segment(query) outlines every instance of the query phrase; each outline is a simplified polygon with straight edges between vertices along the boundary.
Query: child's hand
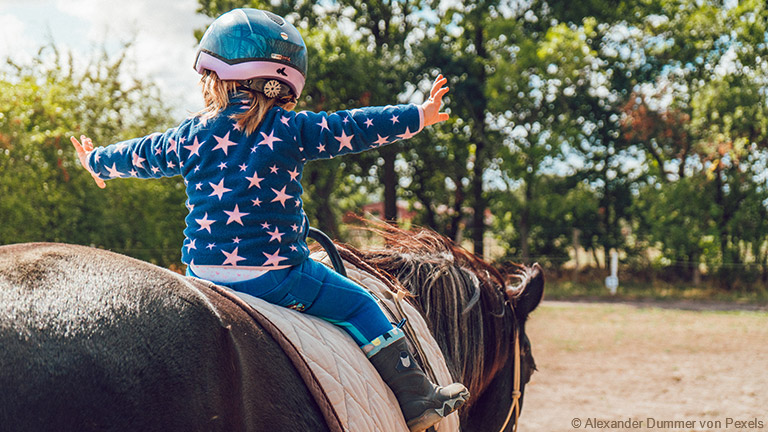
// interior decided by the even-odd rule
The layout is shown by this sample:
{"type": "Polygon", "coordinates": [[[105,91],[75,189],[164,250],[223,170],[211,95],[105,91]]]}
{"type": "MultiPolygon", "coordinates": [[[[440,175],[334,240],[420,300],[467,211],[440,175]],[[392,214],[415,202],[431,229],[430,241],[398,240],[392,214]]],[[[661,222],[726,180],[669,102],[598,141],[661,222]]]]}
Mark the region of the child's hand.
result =
{"type": "Polygon", "coordinates": [[[450,116],[448,114],[439,112],[442,105],[442,98],[449,90],[449,88],[443,86],[447,83],[447,79],[440,74],[435,80],[430,91],[430,98],[421,105],[424,115],[424,126],[428,126],[440,122],[447,120],[450,116]]]}
{"type": "Polygon", "coordinates": [[[97,185],[101,188],[105,188],[105,182],[101,179],[94,173],[90,169],[87,162],[88,154],[92,151],[94,147],[91,139],[81,134],[82,145],[75,137],[71,137],[71,141],[77,153],[77,155],[82,165],[85,169],[89,171],[94,179],[97,185]]]}

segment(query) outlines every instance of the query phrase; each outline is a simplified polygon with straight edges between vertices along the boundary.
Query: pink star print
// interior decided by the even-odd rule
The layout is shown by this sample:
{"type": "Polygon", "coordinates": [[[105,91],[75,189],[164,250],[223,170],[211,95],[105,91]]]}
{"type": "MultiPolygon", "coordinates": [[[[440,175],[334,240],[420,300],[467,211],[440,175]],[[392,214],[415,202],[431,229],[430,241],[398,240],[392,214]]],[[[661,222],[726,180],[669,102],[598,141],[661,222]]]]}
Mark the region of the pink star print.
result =
{"type": "Polygon", "coordinates": [[[373,120],[367,118],[365,122],[366,127],[370,127],[373,126],[373,120]]]}
{"type": "Polygon", "coordinates": [[[290,119],[290,117],[288,117],[282,116],[280,120],[284,125],[288,126],[288,123],[290,119]]]}
{"type": "Polygon", "coordinates": [[[277,174],[279,169],[278,168],[276,165],[274,165],[270,167],[270,170],[272,174],[277,174]]]}
{"type": "Polygon", "coordinates": [[[223,137],[218,137],[214,135],[214,139],[219,143],[212,150],[220,149],[224,151],[225,155],[228,155],[228,148],[238,144],[229,140],[229,136],[230,132],[226,132],[228,133],[223,137]]]}
{"type": "Polygon", "coordinates": [[[393,125],[396,123],[398,123],[399,119],[398,121],[398,116],[394,115],[393,115],[391,119],[389,120],[391,120],[393,125]]]}
{"type": "Polygon", "coordinates": [[[116,165],[117,164],[113,163],[112,167],[107,167],[107,169],[109,173],[109,177],[111,178],[115,178],[120,176],[124,174],[120,172],[116,169],[116,165]]]}
{"type": "Polygon", "coordinates": [[[321,132],[325,129],[330,130],[328,127],[327,118],[323,116],[321,122],[316,125],[319,125],[321,128],[321,132]]]}
{"type": "Polygon", "coordinates": [[[230,253],[229,253],[223,250],[221,252],[227,257],[225,261],[224,261],[222,265],[228,265],[237,266],[237,262],[247,259],[242,257],[238,256],[238,247],[237,247],[230,253]]]}
{"type": "Polygon", "coordinates": [[[263,222],[261,225],[262,228],[264,229],[268,229],[270,228],[270,224],[266,222],[263,222]]]}
{"type": "Polygon", "coordinates": [[[354,134],[349,136],[346,135],[345,131],[342,130],[342,135],[338,137],[334,137],[340,144],[339,151],[340,151],[344,148],[349,148],[350,150],[354,150],[352,146],[351,141],[354,136],[354,134]]]}
{"type": "Polygon", "coordinates": [[[274,130],[268,135],[262,131],[261,134],[263,136],[264,140],[258,143],[258,145],[265,145],[269,146],[270,150],[274,150],[273,145],[275,142],[282,141],[280,138],[274,137],[274,130]]]}
{"type": "Polygon", "coordinates": [[[178,155],[177,150],[176,141],[172,139],[169,139],[169,141],[170,147],[169,145],[166,151],[166,154],[168,154],[172,152],[176,152],[178,155]]]}
{"type": "Polygon", "coordinates": [[[262,252],[267,258],[263,265],[266,266],[275,266],[279,265],[280,262],[288,259],[288,258],[280,256],[279,255],[279,249],[272,254],[269,254],[265,252],[262,252]]]}
{"type": "Polygon", "coordinates": [[[258,199],[252,200],[253,206],[257,206],[260,207],[261,201],[261,200],[257,198],[258,199]]]}
{"type": "Polygon", "coordinates": [[[195,246],[196,240],[197,239],[192,239],[189,244],[186,245],[187,249],[188,247],[188,252],[192,249],[196,249],[196,244],[195,246]]]}
{"type": "Polygon", "coordinates": [[[195,220],[199,225],[200,223],[200,228],[196,231],[200,231],[204,229],[211,233],[211,229],[210,226],[217,220],[209,219],[208,218],[207,211],[204,216],[204,218],[200,219],[195,219],[195,220]]]}
{"type": "Polygon", "coordinates": [[[374,144],[376,144],[380,146],[388,143],[388,136],[384,137],[380,136],[382,135],[377,134],[378,140],[374,141],[374,144]]]}
{"type": "Polygon", "coordinates": [[[222,179],[218,184],[214,184],[210,182],[209,181],[209,185],[213,188],[213,192],[208,196],[214,196],[214,195],[218,196],[219,200],[221,200],[224,193],[231,191],[231,189],[225,187],[224,184],[224,180],[222,177],[222,179]]]}
{"type": "Polygon", "coordinates": [[[237,203],[232,211],[224,211],[229,217],[226,223],[226,226],[233,222],[236,222],[243,226],[242,217],[247,215],[251,213],[240,212],[237,203]]]}
{"type": "Polygon", "coordinates": [[[271,236],[270,241],[271,242],[274,240],[276,240],[281,243],[281,239],[284,234],[285,233],[280,233],[277,227],[275,227],[275,230],[271,232],[268,231],[268,234],[271,236]]]}
{"type": "Polygon", "coordinates": [[[285,186],[279,191],[273,188],[270,189],[276,194],[276,197],[270,202],[280,202],[285,209],[285,201],[293,197],[293,196],[289,195],[285,193],[285,190],[287,186],[285,186]]]}
{"type": "Polygon", "coordinates": [[[400,135],[396,135],[399,137],[397,138],[405,139],[409,139],[417,134],[415,133],[411,133],[408,127],[406,127],[406,129],[404,133],[400,135]]]}
{"type": "Polygon", "coordinates": [[[183,147],[190,151],[190,156],[195,155],[199,156],[198,152],[202,144],[198,142],[197,136],[196,138],[195,136],[193,143],[193,144],[183,147]]]}
{"type": "Polygon", "coordinates": [[[143,162],[147,159],[139,157],[138,153],[133,153],[132,161],[134,166],[139,168],[143,168],[143,162]]]}
{"type": "Polygon", "coordinates": [[[288,171],[289,174],[291,178],[291,182],[292,181],[296,180],[299,174],[297,167],[292,170],[293,171],[288,171]]]}
{"type": "Polygon", "coordinates": [[[264,178],[259,178],[256,171],[254,171],[254,173],[252,177],[247,177],[246,175],[246,178],[250,183],[248,187],[249,189],[253,186],[255,186],[260,189],[260,182],[264,180],[264,178]]]}

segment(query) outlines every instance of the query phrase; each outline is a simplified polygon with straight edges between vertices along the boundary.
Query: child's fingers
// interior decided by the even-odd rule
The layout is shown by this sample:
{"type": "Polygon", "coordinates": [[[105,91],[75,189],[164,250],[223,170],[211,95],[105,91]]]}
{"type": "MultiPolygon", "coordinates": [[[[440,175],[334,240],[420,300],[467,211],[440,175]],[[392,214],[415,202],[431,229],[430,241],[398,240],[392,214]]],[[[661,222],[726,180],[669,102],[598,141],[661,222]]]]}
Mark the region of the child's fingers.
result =
{"type": "Polygon", "coordinates": [[[92,151],[93,147],[92,143],[89,138],[88,138],[83,135],[81,138],[82,144],[73,136],[70,138],[72,143],[76,150],[79,159],[84,168],[85,168],[89,171],[97,185],[102,189],[106,186],[105,182],[94,173],[90,169],[87,165],[86,158],[87,152],[92,151]]]}
{"type": "Polygon", "coordinates": [[[447,79],[443,78],[440,82],[436,81],[431,90],[430,95],[431,98],[436,98],[437,94],[443,90],[447,91],[447,87],[443,87],[447,84],[447,79]]]}
{"type": "Polygon", "coordinates": [[[103,180],[94,174],[92,172],[91,174],[95,181],[98,187],[104,189],[106,185],[104,181],[105,180],[103,180]]]}
{"type": "Polygon", "coordinates": [[[81,140],[83,144],[84,149],[88,152],[93,150],[93,144],[91,139],[84,135],[81,135],[81,140]]]}
{"type": "Polygon", "coordinates": [[[441,102],[444,95],[448,93],[449,89],[450,88],[444,87],[439,90],[436,93],[433,97],[433,99],[437,102],[441,102]]]}
{"type": "Polygon", "coordinates": [[[78,153],[83,152],[84,152],[84,150],[82,146],[78,140],[73,136],[71,136],[71,141],[73,145],[78,153]]]}

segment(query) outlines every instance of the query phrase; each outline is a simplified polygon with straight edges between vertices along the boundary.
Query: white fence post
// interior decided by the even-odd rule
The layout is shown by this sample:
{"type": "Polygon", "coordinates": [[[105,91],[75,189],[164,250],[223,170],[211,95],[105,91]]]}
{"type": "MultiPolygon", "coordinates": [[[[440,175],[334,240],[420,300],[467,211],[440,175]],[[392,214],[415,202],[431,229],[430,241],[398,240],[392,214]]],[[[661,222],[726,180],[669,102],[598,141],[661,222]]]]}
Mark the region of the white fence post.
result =
{"type": "Polygon", "coordinates": [[[611,261],[610,266],[611,272],[610,276],[606,277],[605,281],[605,285],[609,290],[612,295],[616,294],[619,285],[618,274],[618,253],[614,248],[610,252],[611,261]]]}

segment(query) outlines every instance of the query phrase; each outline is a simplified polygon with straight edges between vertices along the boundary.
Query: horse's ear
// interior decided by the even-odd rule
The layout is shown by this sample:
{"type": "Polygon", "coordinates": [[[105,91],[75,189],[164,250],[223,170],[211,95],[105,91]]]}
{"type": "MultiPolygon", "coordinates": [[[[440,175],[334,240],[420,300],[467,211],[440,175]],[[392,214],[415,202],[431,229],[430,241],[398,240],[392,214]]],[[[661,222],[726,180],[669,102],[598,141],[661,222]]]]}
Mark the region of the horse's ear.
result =
{"type": "Polygon", "coordinates": [[[515,300],[515,310],[519,318],[525,320],[530,313],[538,306],[542,299],[544,286],[544,275],[541,267],[537,262],[532,266],[526,269],[526,277],[521,288],[521,291],[515,300]]]}

